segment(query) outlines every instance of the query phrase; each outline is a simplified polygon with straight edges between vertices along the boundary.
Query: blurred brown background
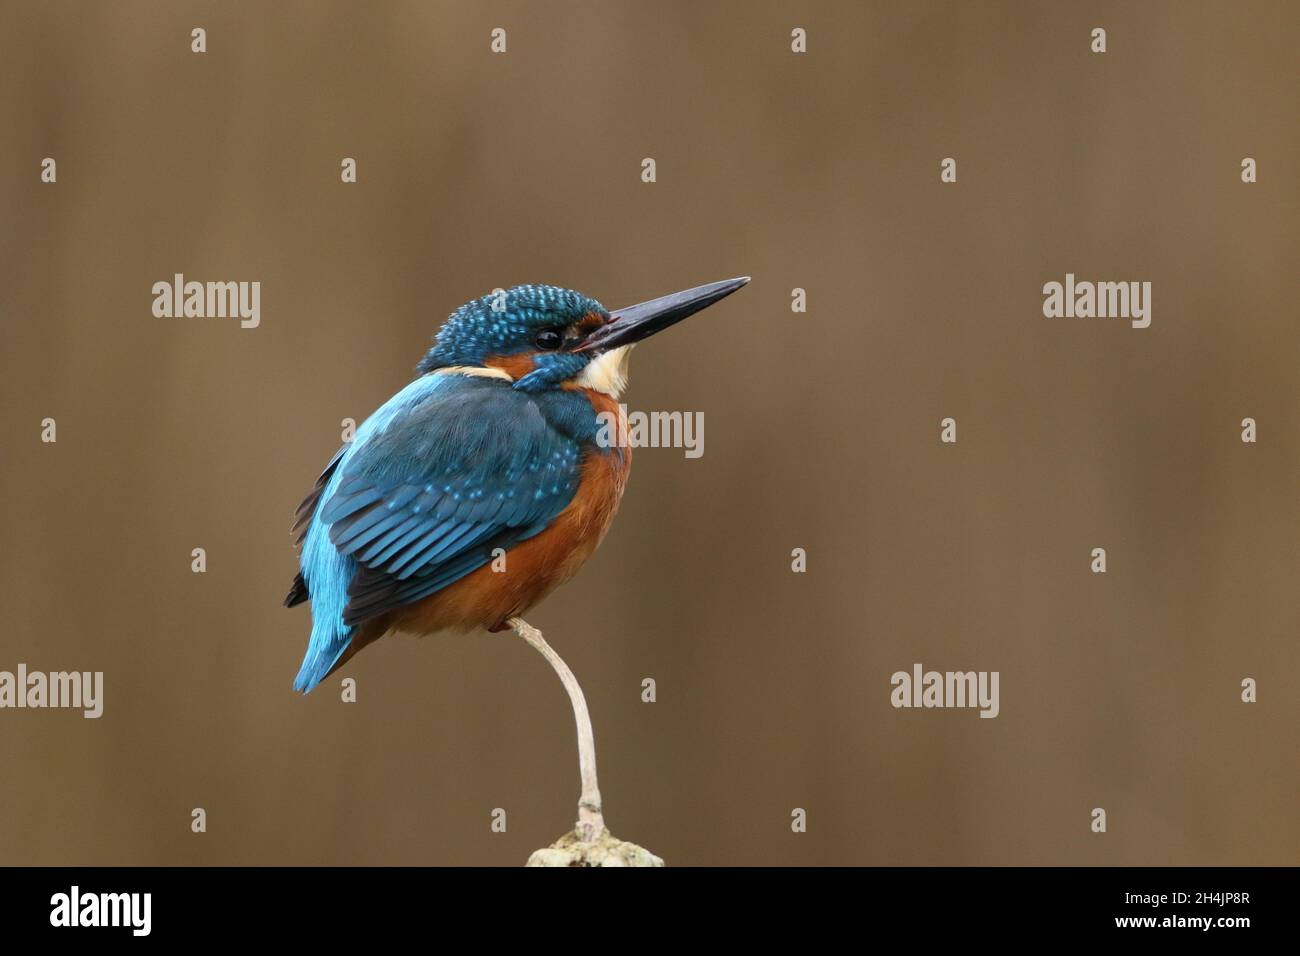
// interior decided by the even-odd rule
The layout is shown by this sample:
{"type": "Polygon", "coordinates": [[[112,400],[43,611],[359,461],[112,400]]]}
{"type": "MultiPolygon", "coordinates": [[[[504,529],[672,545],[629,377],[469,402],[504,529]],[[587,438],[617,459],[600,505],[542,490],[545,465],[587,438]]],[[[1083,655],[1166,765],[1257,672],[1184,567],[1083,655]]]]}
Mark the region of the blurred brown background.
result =
{"type": "Polygon", "coordinates": [[[578,786],[572,719],[562,688],[541,658],[512,635],[385,640],[355,659],[359,703],[340,703],[337,678],[303,699],[289,690],[310,630],[307,611],[279,607],[296,565],[287,530],[293,509],[338,444],[341,418],[362,419],[403,384],[446,313],[494,287],[532,281],[574,286],[614,307],[730,275],[753,274],[750,288],[636,352],[630,407],[705,412],[705,456],[643,449],[614,531],[581,576],[530,615],[582,679],[594,718],[610,826],[676,864],[1295,864],[1298,860],[1298,534],[1295,59],[1300,14],[1294,4],[423,3],[4,3],[0,4],[0,405],[3,409],[0,669],[104,670],[105,715],[97,722],[66,711],[0,711],[0,862],[28,864],[517,864],[572,825],[578,786]],[[928,668],[1001,671],[1001,715],[891,709],[889,675],[918,661],[928,668]],[[178,272],[192,279],[262,281],[262,324],[152,317],[150,285],[178,272]],[[1153,325],[1042,317],[1043,282],[1082,279],[1152,281],[1153,325]],[[489,53],[489,30],[507,28],[508,54],[489,53]],[[1089,573],[1091,548],[1108,549],[1109,573],[1089,573]],[[1091,27],[1107,28],[1109,53],[1089,52],[1091,27]],[[358,159],[359,183],[340,183],[341,158],[358,159]],[[943,416],[958,420],[957,445],[939,443],[943,416]],[[791,288],[808,289],[808,314],[791,314],[791,288]],[[1245,676],[1259,680],[1258,704],[1238,701],[1245,676]],[[1239,441],[1244,416],[1259,421],[1258,445],[1239,441]],[[190,833],[191,807],[208,810],[208,833],[190,833]],[[808,54],[789,52],[794,26],[808,29],[808,54]],[[44,156],[58,160],[57,185],[38,181],[44,156]],[[808,549],[808,573],[790,572],[791,548],[808,549]],[[1259,183],[1239,181],[1244,156],[1259,161],[1259,183]],[[1088,831],[1095,806],[1108,810],[1109,833],[1088,831]],[[58,420],[58,444],[39,442],[44,417],[58,420]],[[791,833],[791,808],[808,810],[808,833],[791,833]],[[958,184],[938,180],[946,156],[958,159],[958,184]],[[190,572],[193,547],[207,548],[208,573],[190,572]],[[494,807],[508,810],[508,833],[489,831],[494,807]],[[658,160],[658,183],[639,181],[645,156],[658,160]],[[207,54],[189,52],[195,26],[207,29],[207,54]],[[640,702],[642,678],[657,680],[658,703],[640,702]]]}

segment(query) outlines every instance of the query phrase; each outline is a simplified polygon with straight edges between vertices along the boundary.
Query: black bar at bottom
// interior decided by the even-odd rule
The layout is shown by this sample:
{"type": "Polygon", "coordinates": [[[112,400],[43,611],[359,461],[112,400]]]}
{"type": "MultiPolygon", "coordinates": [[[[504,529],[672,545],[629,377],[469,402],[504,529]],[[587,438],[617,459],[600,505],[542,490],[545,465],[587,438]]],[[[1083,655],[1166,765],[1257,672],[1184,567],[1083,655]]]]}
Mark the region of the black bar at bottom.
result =
{"type": "Polygon", "coordinates": [[[674,948],[683,940],[674,930],[689,930],[692,939],[763,940],[776,928],[793,929],[812,939],[849,932],[849,938],[872,939],[877,932],[933,941],[947,938],[988,941],[1055,935],[1185,941],[1197,937],[1224,943],[1286,931],[1293,909],[1296,870],[1279,868],[674,869],[560,874],[518,869],[14,868],[0,870],[0,918],[6,941],[34,936],[94,945],[111,939],[215,942],[230,941],[325,943],[393,937],[424,940],[432,947],[470,947],[464,931],[495,942],[508,933],[589,948],[620,948],[616,937],[598,936],[583,944],[579,938],[591,927],[674,948]]]}

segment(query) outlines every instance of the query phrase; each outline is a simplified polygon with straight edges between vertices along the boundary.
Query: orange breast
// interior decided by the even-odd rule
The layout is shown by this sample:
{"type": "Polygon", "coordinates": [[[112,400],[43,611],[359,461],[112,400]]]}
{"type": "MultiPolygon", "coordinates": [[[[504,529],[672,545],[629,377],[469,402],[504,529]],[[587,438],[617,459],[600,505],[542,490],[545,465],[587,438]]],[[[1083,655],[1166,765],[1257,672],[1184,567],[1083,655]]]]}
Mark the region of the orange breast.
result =
{"type": "MultiPolygon", "coordinates": [[[[631,448],[592,448],[585,451],[579,485],[571,502],[544,531],[510,549],[504,557],[505,570],[495,570],[490,563],[418,603],[394,613],[390,626],[403,632],[426,633],[444,630],[468,631],[479,627],[494,628],[512,616],[525,614],[555,588],[572,577],[597,548],[610,527],[625,488],[631,465],[631,448]]],[[[601,393],[587,392],[597,412],[618,412],[617,402],[601,393]]]]}

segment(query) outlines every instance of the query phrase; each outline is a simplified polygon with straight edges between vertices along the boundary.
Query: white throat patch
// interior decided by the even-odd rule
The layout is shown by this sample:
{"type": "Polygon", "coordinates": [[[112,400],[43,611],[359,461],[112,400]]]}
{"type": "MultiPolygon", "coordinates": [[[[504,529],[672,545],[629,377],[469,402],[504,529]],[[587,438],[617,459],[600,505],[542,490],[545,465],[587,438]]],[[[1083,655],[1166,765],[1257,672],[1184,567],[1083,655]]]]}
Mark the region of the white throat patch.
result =
{"type": "Polygon", "coordinates": [[[609,350],[590,362],[575,380],[576,385],[585,388],[589,388],[607,395],[617,401],[628,384],[630,352],[634,345],[630,344],[609,350]]]}

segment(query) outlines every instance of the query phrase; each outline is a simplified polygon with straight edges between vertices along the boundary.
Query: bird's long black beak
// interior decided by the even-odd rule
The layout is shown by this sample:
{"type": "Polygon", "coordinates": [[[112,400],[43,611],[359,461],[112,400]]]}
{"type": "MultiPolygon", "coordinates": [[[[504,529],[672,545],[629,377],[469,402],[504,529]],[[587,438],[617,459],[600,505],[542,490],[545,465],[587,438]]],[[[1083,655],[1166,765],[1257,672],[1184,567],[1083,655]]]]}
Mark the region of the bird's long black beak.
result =
{"type": "Polygon", "coordinates": [[[747,284],[750,277],[740,277],[709,284],[658,298],[625,308],[612,311],[610,321],[593,332],[576,350],[580,352],[604,351],[640,341],[711,305],[747,284]]]}

